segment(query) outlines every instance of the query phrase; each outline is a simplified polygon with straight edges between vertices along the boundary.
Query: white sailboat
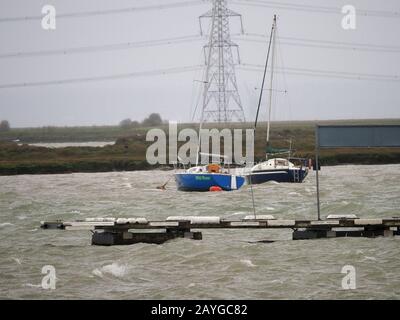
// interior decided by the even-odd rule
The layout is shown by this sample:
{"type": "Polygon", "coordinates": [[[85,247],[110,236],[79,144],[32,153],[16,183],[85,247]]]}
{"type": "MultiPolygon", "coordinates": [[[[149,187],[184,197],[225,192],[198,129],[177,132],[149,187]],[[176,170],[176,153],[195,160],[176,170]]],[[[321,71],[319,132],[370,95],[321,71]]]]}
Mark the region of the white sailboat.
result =
{"type": "Polygon", "coordinates": [[[269,107],[268,112],[267,135],[266,140],[267,144],[266,155],[266,161],[259,163],[252,167],[250,171],[246,176],[246,180],[248,184],[260,184],[268,181],[301,183],[305,179],[308,174],[308,160],[304,159],[297,159],[300,163],[300,165],[296,165],[292,162],[291,153],[291,145],[289,150],[275,149],[270,146],[270,136],[273,93],[274,89],[273,86],[275,61],[277,20],[275,14],[272,27],[264,73],[261,90],[255,125],[256,129],[262,98],[269,59],[271,56],[271,68],[269,94],[269,107]],[[270,155],[287,154],[287,157],[283,158],[273,158],[269,159],[270,155]]]}

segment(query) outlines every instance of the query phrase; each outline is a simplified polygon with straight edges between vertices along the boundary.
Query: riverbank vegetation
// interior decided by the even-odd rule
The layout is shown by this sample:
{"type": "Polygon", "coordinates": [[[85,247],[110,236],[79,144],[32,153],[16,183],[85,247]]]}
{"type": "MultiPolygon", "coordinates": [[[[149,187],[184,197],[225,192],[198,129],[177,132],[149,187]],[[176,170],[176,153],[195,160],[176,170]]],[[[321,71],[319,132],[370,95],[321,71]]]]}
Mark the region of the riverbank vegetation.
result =
{"type": "MultiPolygon", "coordinates": [[[[32,174],[121,171],[146,170],[157,168],[148,164],[146,160],[146,150],[153,142],[146,142],[146,133],[152,127],[142,123],[138,125],[122,126],[63,127],[25,128],[21,129],[13,128],[7,131],[0,132],[0,175],[32,174]],[[115,141],[115,144],[102,147],[80,147],[50,148],[33,146],[29,143],[74,142],[86,142],[88,141],[115,141]]],[[[315,140],[314,136],[315,122],[307,122],[276,122],[272,124],[271,145],[277,148],[287,148],[292,140],[293,147],[296,151],[294,155],[299,157],[314,158],[315,140]]],[[[345,149],[325,150],[321,151],[321,161],[323,165],[353,164],[381,164],[400,163],[400,150],[384,148],[385,149],[345,149]]],[[[266,123],[260,123],[257,132],[255,142],[255,160],[264,160],[265,152],[266,123]]],[[[322,124],[400,124],[400,120],[355,120],[350,121],[328,121],[318,122],[322,124]]],[[[234,124],[229,127],[233,128],[251,129],[252,123],[246,124],[234,124]]],[[[198,129],[198,124],[181,124],[178,129],[189,128],[198,129]]],[[[168,124],[163,123],[156,126],[162,129],[168,134],[168,124]]],[[[218,128],[217,124],[208,124],[207,127],[218,128]]]]}

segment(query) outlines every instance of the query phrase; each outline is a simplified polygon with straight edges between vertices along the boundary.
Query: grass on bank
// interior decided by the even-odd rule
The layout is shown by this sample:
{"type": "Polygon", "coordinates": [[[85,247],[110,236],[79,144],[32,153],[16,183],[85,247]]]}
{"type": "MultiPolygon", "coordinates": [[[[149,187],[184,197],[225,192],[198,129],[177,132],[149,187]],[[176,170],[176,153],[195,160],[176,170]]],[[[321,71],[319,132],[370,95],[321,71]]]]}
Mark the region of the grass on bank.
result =
{"type": "MultiPolygon", "coordinates": [[[[145,170],[155,168],[146,163],[146,151],[151,142],[146,142],[146,133],[151,128],[141,127],[124,128],[117,126],[95,126],[93,127],[57,127],[14,129],[0,133],[0,175],[58,173],[145,170]],[[52,142],[86,142],[88,141],[117,141],[114,145],[102,147],[72,147],[53,149],[28,145],[27,143],[52,142]],[[19,139],[20,143],[12,142],[19,139]]],[[[315,122],[301,121],[297,122],[276,122],[272,124],[271,143],[275,148],[288,148],[289,140],[293,140],[293,147],[296,151],[296,156],[308,158],[314,158],[315,142],[315,122]]],[[[342,149],[322,150],[321,155],[321,161],[323,165],[351,164],[377,164],[400,163],[400,150],[383,148],[381,149],[342,149]]],[[[265,158],[265,151],[266,123],[260,123],[256,133],[255,146],[255,157],[257,161],[265,158]]],[[[358,124],[400,124],[400,120],[350,120],[346,121],[323,121],[318,124],[339,124],[343,125],[358,124]]],[[[252,129],[252,123],[245,124],[232,124],[230,128],[252,129]]],[[[198,129],[198,124],[180,124],[178,129],[189,128],[198,129]]],[[[168,124],[160,127],[168,134],[168,124]]],[[[209,124],[205,127],[222,128],[215,124],[209,124]]]]}

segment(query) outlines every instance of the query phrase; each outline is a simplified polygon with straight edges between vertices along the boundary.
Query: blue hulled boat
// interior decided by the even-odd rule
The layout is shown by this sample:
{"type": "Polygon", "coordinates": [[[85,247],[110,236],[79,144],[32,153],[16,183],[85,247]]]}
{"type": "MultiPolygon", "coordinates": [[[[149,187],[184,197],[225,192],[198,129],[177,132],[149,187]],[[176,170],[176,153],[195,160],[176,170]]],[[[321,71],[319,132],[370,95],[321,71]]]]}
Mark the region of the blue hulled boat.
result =
{"type": "Polygon", "coordinates": [[[211,164],[210,165],[193,167],[182,173],[175,173],[175,178],[178,190],[183,191],[198,191],[203,192],[212,190],[214,188],[226,191],[233,191],[241,188],[245,182],[245,178],[240,176],[233,175],[223,171],[219,165],[211,164]]]}

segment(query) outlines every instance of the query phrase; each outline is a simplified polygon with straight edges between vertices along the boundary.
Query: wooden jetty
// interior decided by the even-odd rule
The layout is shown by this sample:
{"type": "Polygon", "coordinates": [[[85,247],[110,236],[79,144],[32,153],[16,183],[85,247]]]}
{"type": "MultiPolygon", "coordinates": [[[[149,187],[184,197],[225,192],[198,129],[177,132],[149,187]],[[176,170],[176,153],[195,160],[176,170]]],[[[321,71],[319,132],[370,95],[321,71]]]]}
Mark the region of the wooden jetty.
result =
{"type": "Polygon", "coordinates": [[[208,229],[291,229],[293,233],[293,240],[299,240],[344,237],[366,237],[371,238],[383,236],[390,237],[400,235],[400,218],[380,219],[360,219],[341,215],[329,217],[325,220],[278,220],[270,216],[249,216],[241,220],[222,219],[218,217],[171,217],[161,221],[149,221],[144,218],[117,219],[113,218],[106,218],[90,219],[67,222],[58,221],[41,223],[42,229],[81,230],[92,230],[92,245],[110,246],[115,245],[128,245],[138,243],[147,243],[160,244],[175,238],[186,238],[196,240],[202,240],[202,233],[197,230],[208,229]]]}
{"type": "Polygon", "coordinates": [[[373,147],[400,148],[400,125],[382,126],[322,126],[316,125],[316,153],[315,158],[317,197],[317,220],[278,220],[268,215],[258,215],[248,216],[240,220],[221,219],[220,217],[188,216],[170,217],[163,221],[149,221],[145,218],[99,218],[70,222],[57,221],[53,222],[42,222],[42,228],[47,229],[82,230],[93,230],[92,245],[127,245],[142,242],[159,244],[175,238],[187,238],[197,240],[202,240],[201,229],[293,229],[293,240],[344,237],[376,237],[383,236],[388,237],[400,235],[400,217],[387,218],[359,219],[353,215],[332,215],[323,220],[321,218],[319,183],[319,150],[327,148],[369,148],[373,147]]]}

